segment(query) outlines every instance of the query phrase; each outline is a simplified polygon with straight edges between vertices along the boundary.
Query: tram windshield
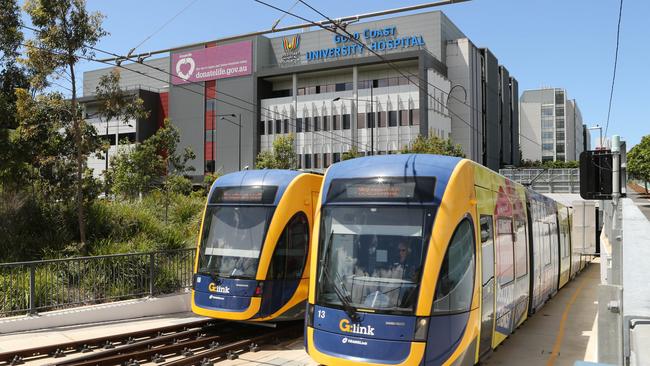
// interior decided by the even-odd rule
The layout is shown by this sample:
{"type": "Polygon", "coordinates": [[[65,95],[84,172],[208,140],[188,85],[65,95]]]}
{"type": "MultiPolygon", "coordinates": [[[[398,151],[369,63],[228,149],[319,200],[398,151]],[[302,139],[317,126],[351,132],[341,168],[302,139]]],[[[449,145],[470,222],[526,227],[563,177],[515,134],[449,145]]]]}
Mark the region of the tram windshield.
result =
{"type": "Polygon", "coordinates": [[[199,267],[199,272],[209,273],[221,277],[229,277],[255,279],[261,248],[264,240],[268,222],[271,216],[273,207],[237,206],[208,206],[203,229],[199,267]]]}
{"type": "Polygon", "coordinates": [[[410,313],[414,312],[433,214],[432,208],[372,206],[327,206],[323,208],[323,222],[319,248],[320,268],[318,284],[317,299],[318,304],[340,306],[347,309],[352,308],[370,309],[378,311],[410,313]]]}

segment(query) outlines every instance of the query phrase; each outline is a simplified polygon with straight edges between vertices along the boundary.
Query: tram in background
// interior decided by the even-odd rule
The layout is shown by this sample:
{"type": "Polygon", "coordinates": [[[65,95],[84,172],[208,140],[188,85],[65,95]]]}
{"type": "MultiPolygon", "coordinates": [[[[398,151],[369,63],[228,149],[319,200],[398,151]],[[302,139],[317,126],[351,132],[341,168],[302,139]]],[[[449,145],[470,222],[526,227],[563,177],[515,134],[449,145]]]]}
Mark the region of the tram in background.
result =
{"type": "Polygon", "coordinates": [[[585,265],[571,249],[571,210],[552,200],[527,189],[470,160],[446,156],[405,154],[367,157],[345,161],[331,166],[326,174],[315,218],[311,264],[314,269],[310,284],[306,323],[305,340],[308,353],[317,362],[329,365],[473,365],[497,346],[580,270],[585,265]]]}
{"type": "Polygon", "coordinates": [[[194,271],[191,306],[194,313],[215,318],[234,320],[269,321],[304,319],[305,301],[308,294],[309,268],[309,245],[316,202],[323,177],[316,174],[285,170],[253,170],[233,173],[222,176],[215,181],[209,192],[202,222],[194,271]]]}

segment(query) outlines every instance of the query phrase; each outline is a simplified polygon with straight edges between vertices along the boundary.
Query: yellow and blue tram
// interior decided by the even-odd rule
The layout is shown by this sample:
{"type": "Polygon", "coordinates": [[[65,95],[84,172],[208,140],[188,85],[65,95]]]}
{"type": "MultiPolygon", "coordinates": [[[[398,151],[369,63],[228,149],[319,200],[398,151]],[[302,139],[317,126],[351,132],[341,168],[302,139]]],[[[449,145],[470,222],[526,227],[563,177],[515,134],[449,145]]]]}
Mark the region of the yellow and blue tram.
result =
{"type": "Polygon", "coordinates": [[[212,186],[208,195],[200,232],[193,281],[191,306],[194,313],[215,318],[234,320],[269,321],[300,319],[304,314],[309,282],[309,245],[316,202],[323,177],[316,174],[285,170],[252,170],[227,174],[217,179],[212,186]]]}
{"type": "Polygon", "coordinates": [[[473,365],[494,348],[573,276],[583,264],[572,255],[570,230],[571,210],[467,159],[434,155],[404,154],[359,158],[335,164],[326,173],[316,212],[311,264],[315,270],[311,278],[306,320],[306,348],[311,357],[323,365],[473,365]]]}

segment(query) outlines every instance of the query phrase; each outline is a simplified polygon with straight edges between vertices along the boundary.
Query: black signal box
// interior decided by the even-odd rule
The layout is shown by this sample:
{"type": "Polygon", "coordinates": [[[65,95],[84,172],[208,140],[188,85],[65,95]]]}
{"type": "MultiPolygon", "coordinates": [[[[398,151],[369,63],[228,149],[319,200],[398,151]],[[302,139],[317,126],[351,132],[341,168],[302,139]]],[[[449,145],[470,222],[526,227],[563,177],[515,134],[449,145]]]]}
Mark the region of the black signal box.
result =
{"type": "Polygon", "coordinates": [[[580,153],[580,194],[583,199],[598,200],[607,200],[612,199],[612,178],[613,156],[611,150],[591,150],[580,153]]]}

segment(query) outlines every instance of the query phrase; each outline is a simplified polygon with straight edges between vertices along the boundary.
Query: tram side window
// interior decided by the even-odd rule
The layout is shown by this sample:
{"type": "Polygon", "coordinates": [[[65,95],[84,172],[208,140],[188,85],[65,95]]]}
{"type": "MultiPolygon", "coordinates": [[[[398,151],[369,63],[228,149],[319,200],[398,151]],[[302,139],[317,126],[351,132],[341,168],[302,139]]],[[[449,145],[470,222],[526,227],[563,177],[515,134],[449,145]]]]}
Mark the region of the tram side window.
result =
{"type": "Polygon", "coordinates": [[[515,274],[517,278],[524,276],[528,273],[527,266],[527,255],[526,251],[527,247],[526,242],[526,230],[525,221],[519,220],[515,220],[515,246],[514,250],[515,258],[515,274]]]}
{"type": "Polygon", "coordinates": [[[512,218],[497,218],[497,246],[496,250],[497,260],[497,275],[499,284],[504,285],[514,280],[514,255],[513,250],[514,248],[512,228],[512,218]]]}
{"type": "Polygon", "coordinates": [[[543,225],[543,230],[542,234],[544,242],[544,252],[543,250],[544,264],[546,265],[550,265],[551,263],[551,243],[552,241],[551,234],[552,236],[551,225],[547,223],[543,225]]]}
{"type": "Polygon", "coordinates": [[[309,236],[309,227],[307,217],[302,213],[297,213],[289,222],[285,228],[276,246],[272,259],[267,277],[267,279],[279,280],[286,279],[300,279],[304,268],[308,248],[309,236]]]}
{"type": "Polygon", "coordinates": [[[434,312],[444,313],[447,312],[468,311],[470,309],[473,289],[475,260],[474,243],[474,229],[469,219],[464,219],[457,227],[451,240],[443,261],[436,287],[436,294],[434,302],[434,312]]]}
{"type": "Polygon", "coordinates": [[[482,279],[483,285],[487,284],[494,276],[494,259],[493,236],[493,220],[491,215],[481,215],[480,220],[481,226],[480,230],[482,247],[482,279]]]}

